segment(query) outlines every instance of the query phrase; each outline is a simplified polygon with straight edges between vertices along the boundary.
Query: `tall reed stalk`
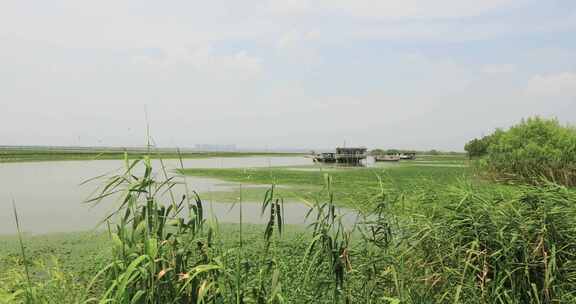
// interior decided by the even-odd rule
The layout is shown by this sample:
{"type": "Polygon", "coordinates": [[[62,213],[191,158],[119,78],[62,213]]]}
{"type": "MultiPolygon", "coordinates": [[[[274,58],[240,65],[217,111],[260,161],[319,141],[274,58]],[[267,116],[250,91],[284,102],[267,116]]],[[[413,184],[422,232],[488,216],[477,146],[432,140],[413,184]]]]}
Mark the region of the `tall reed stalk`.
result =
{"type": "Polygon", "coordinates": [[[34,298],[31,279],[28,264],[29,262],[26,256],[26,251],[24,245],[22,233],[19,219],[15,201],[16,200],[12,199],[12,204],[14,217],[17,229],[19,245],[20,247],[20,253],[22,257],[22,261],[26,277],[26,282],[27,286],[25,292],[26,299],[26,303],[33,303],[34,298]]]}

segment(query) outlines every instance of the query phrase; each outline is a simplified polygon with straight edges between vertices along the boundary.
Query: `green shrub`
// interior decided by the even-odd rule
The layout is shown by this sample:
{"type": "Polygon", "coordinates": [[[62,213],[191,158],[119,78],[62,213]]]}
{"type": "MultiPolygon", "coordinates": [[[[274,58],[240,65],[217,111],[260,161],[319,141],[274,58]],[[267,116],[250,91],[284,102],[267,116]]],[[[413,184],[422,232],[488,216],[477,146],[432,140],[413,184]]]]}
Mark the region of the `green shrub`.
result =
{"type": "Polygon", "coordinates": [[[467,153],[470,159],[474,157],[480,157],[484,156],[488,153],[488,149],[491,144],[497,141],[502,133],[498,128],[494,133],[480,138],[474,139],[468,142],[464,147],[464,149],[467,153]]]}
{"type": "Polygon", "coordinates": [[[506,131],[498,131],[491,135],[487,149],[486,165],[490,172],[500,179],[505,180],[519,180],[531,183],[539,183],[546,180],[565,185],[572,186],[576,185],[576,131],[573,127],[561,125],[557,120],[535,117],[524,120],[506,131]]]}

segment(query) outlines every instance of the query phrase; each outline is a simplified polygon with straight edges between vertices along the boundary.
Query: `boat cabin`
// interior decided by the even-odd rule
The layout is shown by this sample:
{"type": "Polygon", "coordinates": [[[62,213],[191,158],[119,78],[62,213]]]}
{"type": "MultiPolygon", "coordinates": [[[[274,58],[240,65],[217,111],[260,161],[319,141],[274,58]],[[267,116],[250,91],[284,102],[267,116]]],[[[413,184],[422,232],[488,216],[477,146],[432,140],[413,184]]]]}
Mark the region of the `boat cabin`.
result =
{"type": "Polygon", "coordinates": [[[318,162],[331,163],[338,163],[352,165],[360,165],[362,160],[367,158],[367,149],[363,147],[337,147],[335,153],[331,152],[327,153],[322,153],[314,155],[314,161],[318,162]]]}

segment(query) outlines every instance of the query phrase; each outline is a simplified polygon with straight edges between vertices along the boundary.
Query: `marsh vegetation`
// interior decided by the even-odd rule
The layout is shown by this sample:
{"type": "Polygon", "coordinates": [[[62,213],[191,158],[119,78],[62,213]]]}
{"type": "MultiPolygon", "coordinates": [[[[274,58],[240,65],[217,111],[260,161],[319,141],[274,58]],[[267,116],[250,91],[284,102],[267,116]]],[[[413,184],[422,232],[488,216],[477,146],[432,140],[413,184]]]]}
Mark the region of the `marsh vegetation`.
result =
{"type": "MultiPolygon", "coordinates": [[[[504,167],[519,175],[512,183],[486,177],[494,172],[495,154],[506,155],[505,151],[488,147],[488,155],[472,163],[461,156],[434,156],[398,166],[358,168],[319,167],[293,168],[179,168],[182,175],[210,177],[245,185],[261,184],[267,187],[239,187],[237,191],[197,193],[161,167],[154,168],[150,158],[132,160],[126,155],[124,168],[118,174],[99,178],[100,186],[90,202],[105,204],[107,199],[116,198],[118,205],[113,214],[103,220],[104,232],[35,236],[21,235],[0,238],[0,303],[479,303],[576,303],[576,193],[570,184],[557,179],[525,179],[520,165],[504,167]],[[211,211],[206,196],[227,201],[238,209],[238,224],[222,224],[211,211]],[[286,225],[285,207],[295,201],[304,202],[310,210],[308,225],[286,225]],[[262,226],[244,223],[243,203],[260,200],[260,214],[266,221],[262,226]],[[358,221],[352,224],[342,222],[344,209],[359,211],[358,221]]],[[[565,154],[568,148],[553,159],[574,164],[565,154]]],[[[510,147],[503,138],[499,146],[510,147]]]]}

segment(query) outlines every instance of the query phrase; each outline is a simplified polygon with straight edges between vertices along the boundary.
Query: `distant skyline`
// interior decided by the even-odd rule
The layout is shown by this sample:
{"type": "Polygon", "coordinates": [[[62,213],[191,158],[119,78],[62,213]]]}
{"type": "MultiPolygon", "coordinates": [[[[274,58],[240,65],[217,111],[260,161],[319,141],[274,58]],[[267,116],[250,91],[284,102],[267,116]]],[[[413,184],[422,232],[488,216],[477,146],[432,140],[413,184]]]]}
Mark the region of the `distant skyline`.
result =
{"type": "Polygon", "coordinates": [[[505,128],[529,116],[557,117],[563,123],[576,124],[576,0],[435,0],[388,1],[384,0],[216,0],[210,1],[88,0],[2,0],[0,6],[0,145],[125,146],[145,145],[146,128],[145,107],[148,113],[152,136],[160,147],[192,147],[196,144],[217,145],[234,144],[238,147],[303,148],[327,148],[342,145],[427,150],[431,149],[461,151],[466,140],[490,133],[496,128],[505,128]]]}

